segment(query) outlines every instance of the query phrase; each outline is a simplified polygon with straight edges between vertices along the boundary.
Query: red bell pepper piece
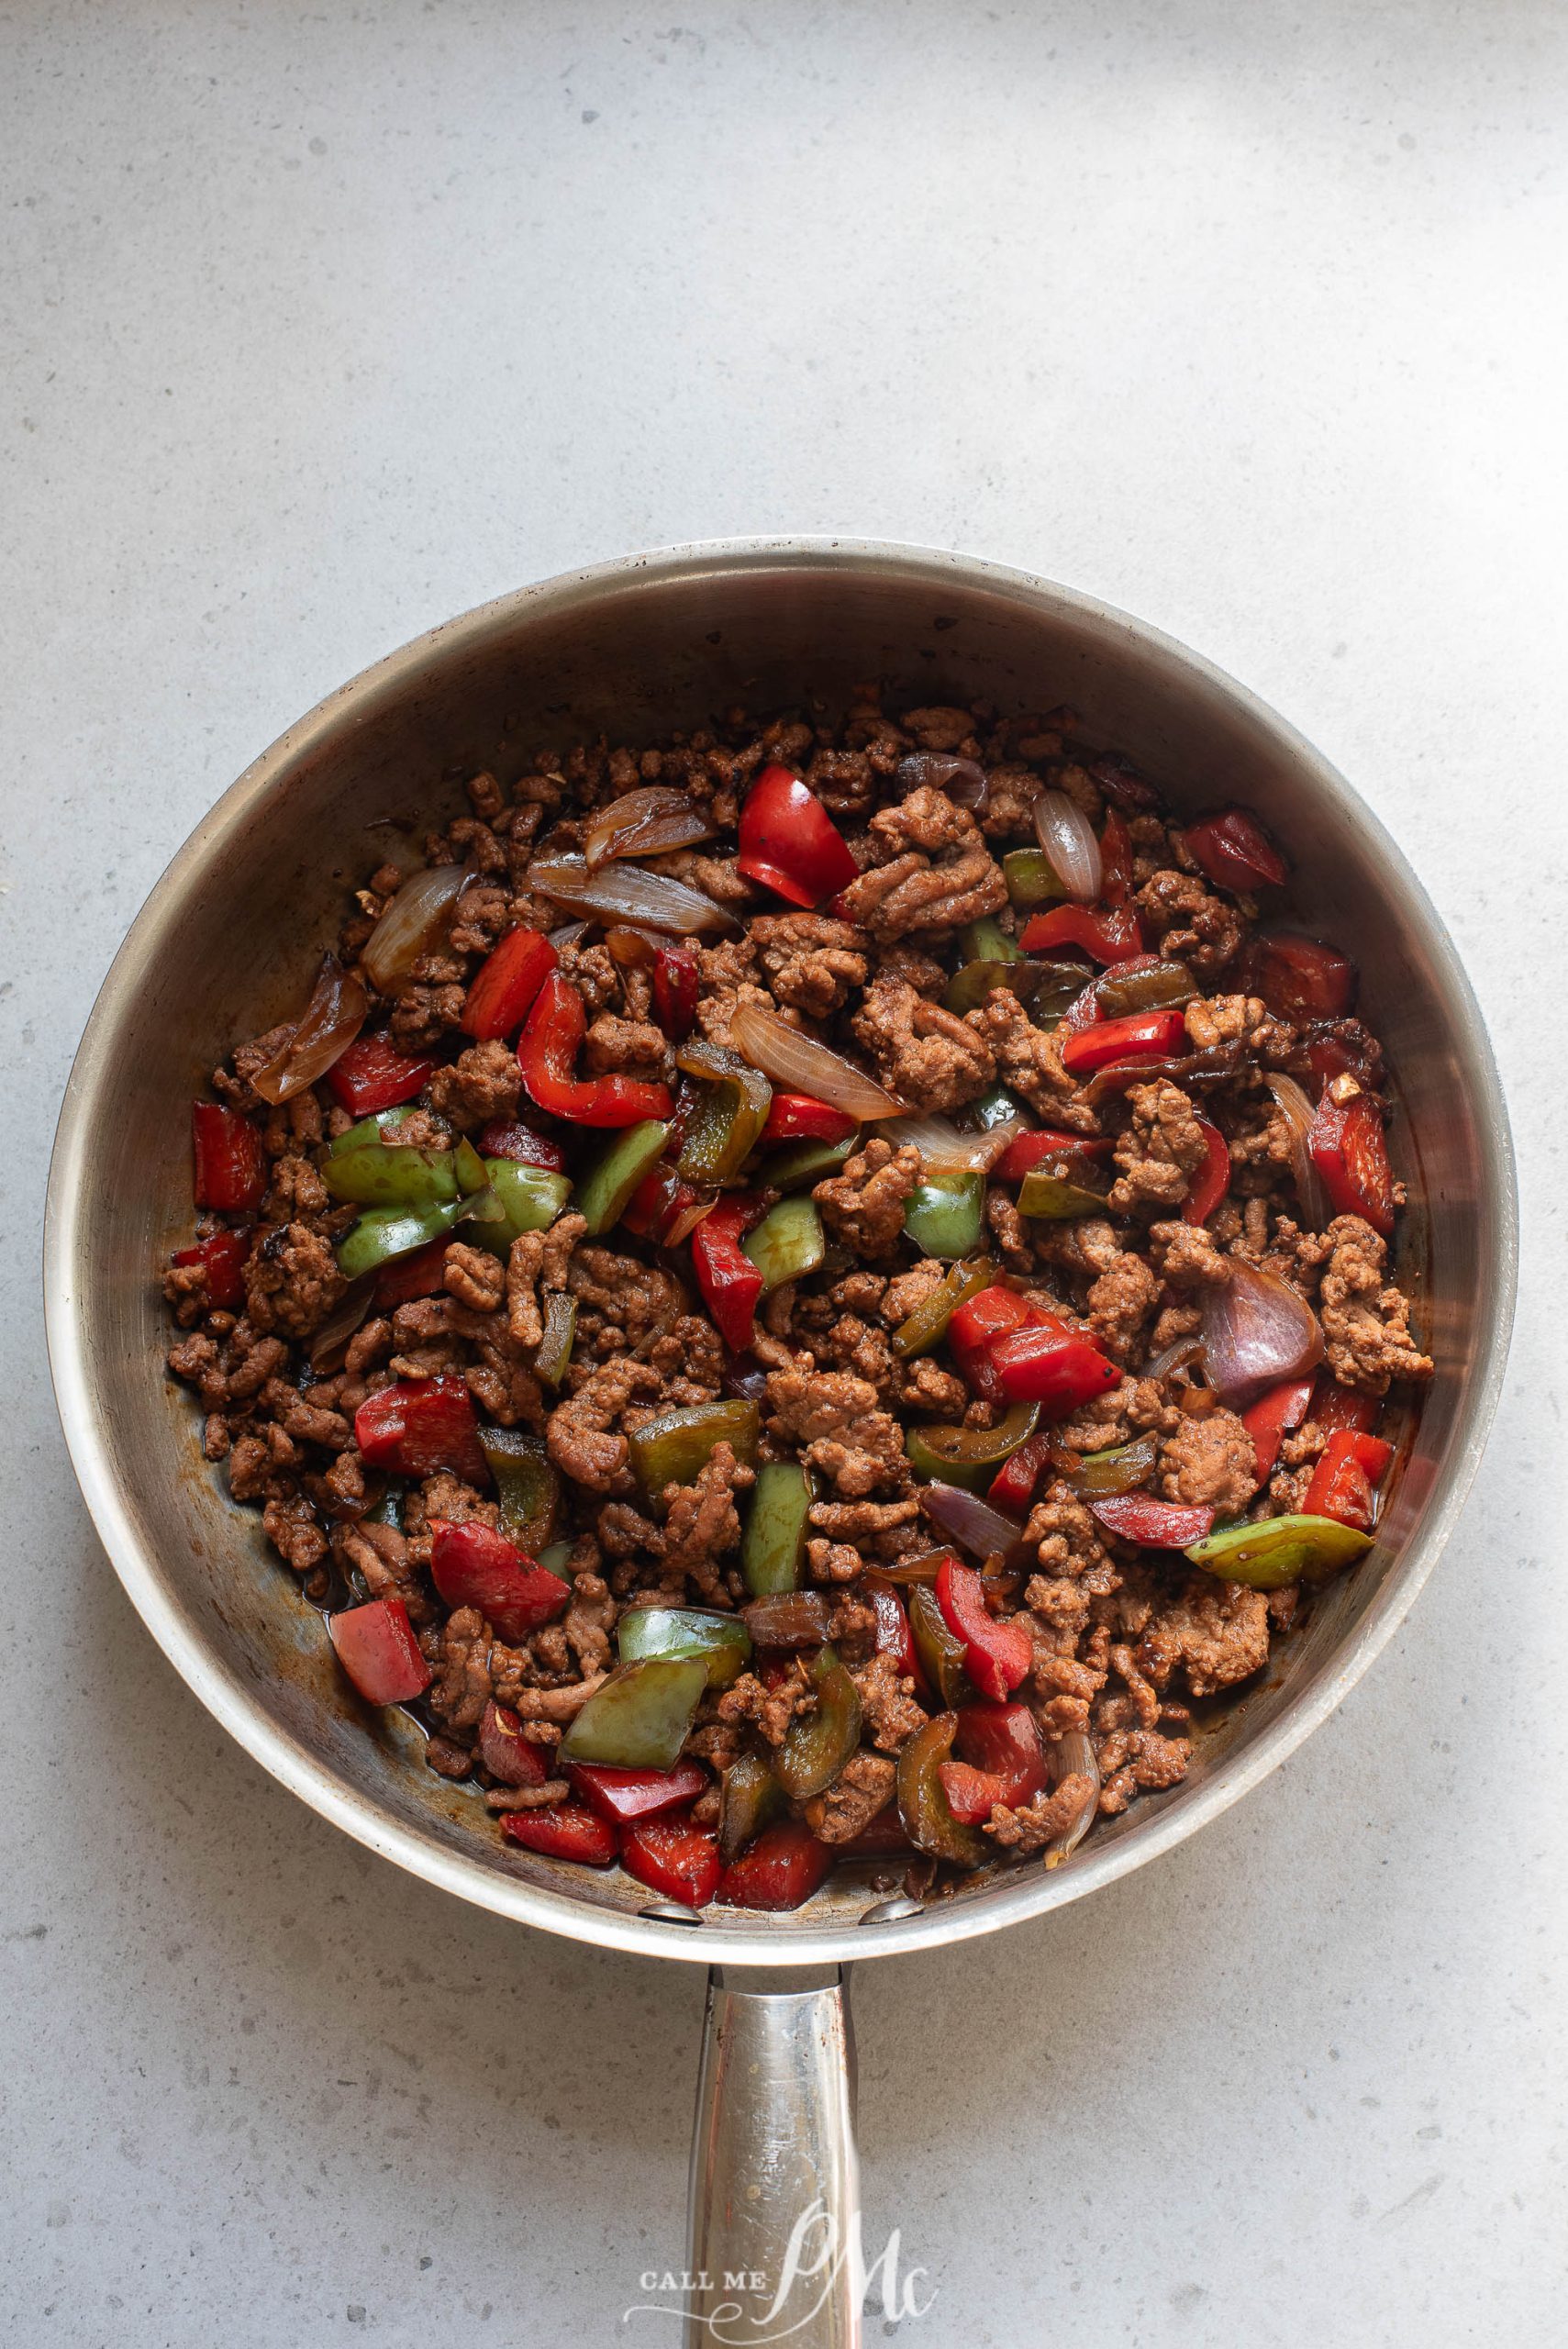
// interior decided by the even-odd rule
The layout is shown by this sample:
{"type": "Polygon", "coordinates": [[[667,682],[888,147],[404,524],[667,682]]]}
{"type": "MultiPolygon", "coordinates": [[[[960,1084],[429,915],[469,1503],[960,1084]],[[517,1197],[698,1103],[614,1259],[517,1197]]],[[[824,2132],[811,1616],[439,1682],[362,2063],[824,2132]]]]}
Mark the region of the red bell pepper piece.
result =
{"type": "Polygon", "coordinates": [[[754,1312],[763,1290],[763,1274],[741,1251],[740,1237],[762,1213],[762,1202],[747,1195],[733,1195],[721,1198],[691,1234],[693,1267],[706,1307],[726,1342],[736,1353],[747,1351],[752,1341],[754,1312]]]}
{"type": "Polygon", "coordinates": [[[1272,1011],[1299,1026],[1346,1016],[1351,1008],[1356,989],[1356,966],[1338,950],[1295,933],[1277,933],[1259,943],[1252,955],[1252,985],[1272,1011]]]}
{"type": "Polygon", "coordinates": [[[1340,1385],[1325,1374],[1321,1378],[1307,1416],[1321,1430],[1349,1428],[1370,1433],[1381,1408],[1379,1398],[1340,1385]]]}
{"type": "Polygon", "coordinates": [[[883,1575],[869,1575],[862,1581],[860,1593],[872,1609],[875,1619],[874,1653],[889,1654],[899,1676],[913,1676],[918,1690],[929,1687],[917,1653],[907,1612],[895,1586],[883,1575]]]}
{"type": "Polygon", "coordinates": [[[1215,1512],[1211,1507],[1186,1507],[1167,1503],[1142,1493],[1131,1492],[1090,1501],[1091,1513],[1112,1532],[1124,1539],[1149,1547],[1180,1549],[1207,1537],[1212,1529],[1215,1512]]]}
{"type": "Polygon", "coordinates": [[[801,907],[813,908],[853,883],[861,869],[821,801],[804,781],[776,763],[763,770],[748,796],[740,815],[737,870],[801,907]]]}
{"type": "Polygon", "coordinates": [[[1337,1077],[1348,1075],[1365,1090],[1375,1090],[1382,1080],[1382,1049],[1357,1019],[1344,1019],[1317,1024],[1308,1030],[1305,1040],[1307,1061],[1317,1095],[1319,1098],[1337,1077]]]}
{"type": "MultiPolygon", "coordinates": [[[[1359,1216],[1385,1237],[1392,1236],[1395,1225],[1394,1185],[1380,1106],[1374,1096],[1355,1088],[1344,1099],[1334,1099],[1332,1087],[1317,1109],[1307,1138],[1309,1152],[1336,1212],[1359,1216]]],[[[1335,1084],[1352,1085],[1352,1080],[1340,1079],[1335,1084]]]]}
{"type": "Polygon", "coordinates": [[[357,1036],[343,1051],[327,1074],[327,1083],[338,1102],[358,1120],[412,1099],[421,1091],[437,1063],[432,1058],[409,1056],[398,1052],[384,1034],[357,1036]]]}
{"type": "Polygon", "coordinates": [[[514,1035],[558,961],[556,951],[546,935],[521,925],[506,933],[487,957],[470,986],[460,1025],[464,1032],[480,1041],[502,1039],[514,1035]]]}
{"type": "Polygon", "coordinates": [[[569,1765],[567,1775],[575,1793],[601,1816],[622,1824],[691,1804],[712,1784],[706,1772],[695,1761],[684,1760],[669,1770],[582,1764],[569,1765]]]}
{"type": "Polygon", "coordinates": [[[1030,917],[1019,940],[1026,953],[1046,953],[1062,947],[1077,948],[1106,966],[1124,962],[1144,953],[1144,940],[1136,915],[1125,906],[1095,909],[1074,904],[1057,906],[1030,917]]]}
{"type": "Polygon", "coordinates": [[[515,1645],[564,1610],[571,1596],[571,1586],[484,1522],[439,1520],[435,1526],[430,1556],[431,1575],[439,1593],[450,1608],[477,1608],[503,1640],[515,1645]]]}
{"type": "Polygon", "coordinates": [[[1006,1461],[990,1486],[987,1497],[992,1506],[1011,1515],[1025,1516],[1032,1501],[1054,1437],[1052,1430],[1045,1430],[1026,1440],[1006,1461]]]}
{"type": "Polygon", "coordinates": [[[699,996],[699,966],[695,952],[688,946],[660,946],[655,952],[652,975],[654,1003],[660,1027],[673,1042],[688,1036],[695,1021],[699,996]]]}
{"type": "Polygon", "coordinates": [[[621,1862],[627,1872],[660,1897],[698,1910],[714,1898],[723,1871],[716,1837],[686,1818],[644,1817],[626,1827],[622,1833],[621,1862]]]}
{"type": "Polygon", "coordinates": [[[816,1839],[801,1821],[791,1819],[768,1826],[722,1873],[716,1896],[723,1903],[763,1910],[783,1911],[797,1909],[817,1889],[830,1866],[834,1852],[816,1839]]]}
{"type": "Polygon", "coordinates": [[[1374,1487],[1386,1470],[1393,1456],[1393,1447],[1383,1440],[1350,1428],[1334,1429],[1317,1464],[1301,1504],[1302,1513],[1329,1518],[1367,1532],[1372,1529],[1375,1514],[1374,1487]]]}
{"type": "Polygon", "coordinates": [[[195,1198],[196,1206],[226,1212],[243,1212],[260,1208],[268,1186],[268,1164],[261,1135],[246,1117],[224,1105],[198,1101],[193,1104],[193,1142],[195,1160],[195,1198]]]}
{"type": "Polygon", "coordinates": [[[678,1174],[673,1163],[664,1157],[643,1178],[622,1214],[621,1222],[631,1233],[658,1246],[670,1245],[706,1218],[697,1212],[714,1202],[714,1191],[692,1186],[678,1174]]]}
{"type": "Polygon", "coordinates": [[[544,1751],[524,1736],[519,1717],[509,1709],[492,1700],[487,1701],[479,1725],[478,1746],[481,1762],[499,1782],[510,1786],[536,1786],[545,1783],[550,1774],[544,1751]]]}
{"type": "Polygon", "coordinates": [[[1045,1753],[1038,1724],[1029,1706],[1019,1703],[996,1702],[970,1704],[958,1710],[955,1746],[961,1760],[999,1781],[1005,1789],[996,1798],[1014,1808],[1027,1803],[1046,1786],[1047,1772],[1045,1753]]]}
{"type": "MultiPolygon", "coordinates": [[[[1027,1328],[1042,1326],[1048,1317],[1013,1291],[995,1285],[956,1308],[950,1319],[947,1338],[959,1369],[978,1396],[988,1401],[1001,1400],[1001,1382],[991,1358],[993,1345],[998,1338],[1027,1328]]],[[[1052,1319],[1051,1326],[1065,1328],[1052,1319]]]]}
{"type": "Polygon", "coordinates": [[[1131,896],[1133,881],[1133,850],[1129,830],[1123,818],[1114,807],[1107,809],[1100,841],[1102,876],[1100,903],[1112,907],[1125,904],[1131,896]]]}
{"type": "Polygon", "coordinates": [[[963,1824],[977,1824],[988,1820],[995,1806],[1006,1800],[1004,1781],[997,1776],[963,1762],[946,1761],[938,1765],[937,1774],[954,1818],[963,1824]]]}
{"type": "Polygon", "coordinates": [[[407,1702],[424,1691],[434,1675],[420,1651],[403,1599],[378,1599],[328,1617],[328,1631],[339,1660],[360,1694],[374,1705],[407,1702]]]}
{"type": "Polygon", "coordinates": [[[1044,1160],[1073,1152],[1093,1158],[1105,1158],[1114,1146],[1109,1139],[1095,1139],[1050,1129],[1040,1129],[1018,1134],[991,1169],[991,1180],[1005,1183],[1018,1182],[1044,1160]]]}
{"type": "Polygon", "coordinates": [[[984,1582],[978,1572],[949,1554],[938,1570],[934,1589],[944,1619],[953,1634],[966,1642],[965,1667],[984,1697],[1004,1699],[1032,1668],[1033,1643],[1025,1626],[1018,1621],[1000,1622],[985,1608],[984,1582]]]}
{"type": "Polygon", "coordinates": [[[180,1268],[198,1264],[205,1268],[206,1298],[211,1308],[226,1311],[239,1311],[244,1301],[242,1269],[250,1250],[251,1232],[227,1229],[216,1231],[192,1247],[175,1252],[172,1263],[180,1268]]]}
{"type": "Polygon", "coordinates": [[[1257,1483],[1260,1486],[1266,1482],[1276,1462],[1284,1432],[1299,1426],[1306,1418],[1314,1386],[1314,1376],[1309,1373],[1306,1377],[1286,1381],[1273,1388],[1241,1414],[1242,1422],[1254,1442],[1257,1483]]]}
{"type": "Polygon", "coordinates": [[[389,1259],[376,1269],[373,1306],[380,1313],[414,1299],[438,1294],[443,1289],[445,1259],[450,1241],[444,1236],[404,1255],[389,1259]]]}
{"type": "Polygon", "coordinates": [[[1087,1340],[1044,1328],[1029,1328],[995,1341],[990,1356],[1006,1397],[1012,1401],[1037,1401],[1052,1417],[1066,1418],[1086,1402],[1118,1386],[1123,1374],[1087,1340]]]}
{"type": "Polygon", "coordinates": [[[482,1157],[501,1157],[556,1173],[566,1172],[566,1154],[559,1143],[551,1138],[540,1134],[520,1121],[500,1119],[490,1120],[477,1135],[475,1146],[482,1157]]]}
{"type": "Polygon", "coordinates": [[[774,1091],[760,1141],[762,1144],[800,1138],[812,1138],[832,1142],[845,1139],[855,1130],[858,1121],[844,1111],[810,1096],[774,1091]]]}
{"type": "Polygon", "coordinates": [[[594,1866],[609,1866],[618,1855],[619,1837],[616,1827],[582,1805],[567,1801],[551,1806],[500,1815],[499,1825],[506,1838],[533,1851],[594,1866]]]}
{"type": "Polygon", "coordinates": [[[1062,1066],[1075,1077],[1086,1076],[1110,1063],[1140,1057],[1167,1058],[1179,1052],[1185,1038],[1185,1022],[1182,1010],[1166,1008],[1106,1020],[1067,1037],[1062,1047],[1062,1066]]]}
{"type": "Polygon", "coordinates": [[[1288,865],[1253,818],[1241,808],[1229,808],[1188,828],[1181,837],[1188,852],[1210,881],[1233,891],[1251,891],[1262,885],[1281,885],[1288,879],[1288,865]]]}
{"type": "Polygon", "coordinates": [[[435,1378],[400,1381],[370,1396],[355,1413],[355,1441],[366,1464],[413,1478],[422,1478],[444,1469],[478,1486],[490,1481],[472,1397],[463,1379],[449,1375],[435,1378]]]}
{"type": "Polygon", "coordinates": [[[1196,1115],[1195,1120],[1204,1137],[1207,1156],[1190,1178],[1189,1192],[1182,1210],[1183,1219],[1193,1225],[1203,1224],[1226,1197],[1230,1183],[1231,1163],[1228,1143],[1219,1130],[1206,1119],[1196,1115]]]}
{"type": "Polygon", "coordinates": [[[581,995],[558,969],[550,973],[537,996],[517,1045],[517,1059],[526,1089],[539,1109],[574,1123],[598,1128],[617,1128],[651,1119],[667,1120],[673,1116],[673,1101],[666,1086],[614,1074],[581,1081],[571,1074],[585,1030],[585,1011],[581,995]]]}

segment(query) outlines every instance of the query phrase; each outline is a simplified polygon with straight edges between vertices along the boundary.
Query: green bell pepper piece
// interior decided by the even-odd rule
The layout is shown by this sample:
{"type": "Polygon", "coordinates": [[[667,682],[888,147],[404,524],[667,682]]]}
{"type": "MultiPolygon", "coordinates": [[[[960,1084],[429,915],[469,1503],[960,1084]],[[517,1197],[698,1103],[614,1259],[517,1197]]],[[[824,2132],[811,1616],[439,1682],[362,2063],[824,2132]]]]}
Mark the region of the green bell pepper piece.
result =
{"type": "Polygon", "coordinates": [[[531,1366],[536,1376],[546,1386],[559,1387],[572,1355],[578,1309],[576,1298],[561,1292],[550,1292],[545,1300],[542,1319],[542,1334],[531,1366]]]}
{"type": "Polygon", "coordinates": [[[1111,968],[1097,981],[1096,999],[1101,1017],[1109,1019],[1156,1008],[1182,1007],[1196,998],[1200,991],[1187,967],[1174,958],[1162,961],[1154,968],[1123,972],[1111,968]]]}
{"type": "Polygon", "coordinates": [[[939,1775],[940,1764],[951,1757],[957,1727],[956,1716],[950,1710],[933,1719],[906,1742],[899,1754],[896,1787],[899,1813],[906,1833],[917,1849],[970,1871],[980,1866],[989,1855],[989,1846],[978,1829],[960,1822],[953,1816],[939,1775]]]}
{"type": "Polygon", "coordinates": [[[825,1645],[818,1653],[811,1670],[818,1705],[815,1715],[793,1722],[774,1759],[773,1771],[786,1796],[799,1801],[823,1790],[835,1779],[858,1747],[862,1722],[862,1705],[858,1687],[832,1648],[825,1645]]]}
{"type": "Polygon", "coordinates": [[[350,1152],[363,1146],[381,1142],[387,1129],[401,1122],[413,1113],[415,1104],[409,1102],[374,1114],[349,1128],[328,1144],[327,1157],[334,1157],[350,1152]]]}
{"type": "Polygon", "coordinates": [[[787,1144],[763,1163],[756,1179],[761,1186],[785,1193],[800,1189],[835,1174],[860,1146],[860,1129],[841,1141],[832,1142],[806,1138],[787,1144]]]}
{"type": "Polygon", "coordinates": [[[988,1256],[953,1264],[938,1288],[893,1332],[890,1342],[894,1353],[905,1361],[931,1349],[945,1334],[953,1310],[994,1283],[995,1268],[988,1256]]]}
{"type": "Polygon", "coordinates": [[[488,1181],[486,1163],[466,1136],[459,1136],[451,1153],[453,1171],[460,1191],[466,1195],[486,1188],[488,1181]]]}
{"type": "Polygon", "coordinates": [[[1031,1012],[1037,1025],[1059,1019],[1090,982],[1083,964],[1025,960],[1015,962],[990,960],[965,963],[947,983],[942,998],[944,1008],[960,1014],[974,1009],[993,990],[1006,988],[1031,1012]]]}
{"type": "Polygon", "coordinates": [[[938,1691],[944,1705],[955,1707],[976,1700],[978,1694],[965,1669],[966,1645],[947,1624],[934,1590],[928,1583],[912,1586],[907,1595],[907,1609],[917,1654],[929,1684],[938,1691]]]}
{"type": "Polygon", "coordinates": [[[489,1187],[498,1201],[502,1211],[499,1219],[476,1224],[475,1239],[499,1256],[507,1256],[514,1240],[524,1233],[546,1229],[562,1210],[573,1188],[569,1177],[537,1167],[499,1158],[488,1158],[483,1162],[489,1187]]]}
{"type": "Polygon", "coordinates": [[[750,1595],[758,1597],[791,1591],[800,1587],[813,1493],[810,1473],[796,1462],[764,1462],[758,1466],[740,1550],[740,1568],[750,1595]]]}
{"type": "Polygon", "coordinates": [[[1023,1216],[1041,1219],[1063,1220],[1105,1213],[1108,1190],[1092,1189],[1085,1181],[1073,1178],[1092,1165],[1079,1154],[1064,1153],[1057,1159],[1031,1169],[1023,1179],[1017,1206],[1023,1216]]]}
{"type": "Polygon", "coordinates": [[[980,1244],[983,1236],[985,1179],[982,1172],[972,1171],[936,1182],[925,1182],[917,1186],[905,1203],[905,1230],[923,1253],[943,1259],[962,1258],[980,1244]]]}
{"type": "Polygon", "coordinates": [[[481,1426],[480,1442],[496,1489],[502,1532],[530,1556],[539,1559],[541,1548],[551,1542],[561,1499],[561,1477],[549,1457],[543,1440],[525,1430],[481,1426]]]}
{"type": "Polygon", "coordinates": [[[1037,1403],[1014,1403],[997,1427],[986,1430],[937,1423],[906,1431],[906,1452],[917,1475],[979,1491],[987,1486],[1006,1458],[1035,1431],[1040,1410],[1037,1403]]]}
{"type": "Polygon", "coordinates": [[[395,1146],[372,1141],[339,1155],[327,1154],[320,1170],[323,1182],[333,1198],[370,1206],[425,1207],[454,1200],[461,1192],[451,1152],[421,1147],[395,1146]]]}
{"type": "Polygon", "coordinates": [[[584,1217],[588,1236],[600,1236],[617,1224],[639,1184],[662,1153],[671,1133],[670,1124],[655,1120],[646,1120],[613,1134],[577,1177],[574,1209],[584,1217]]]}
{"type": "Polygon", "coordinates": [[[660,1411],[628,1438],[632,1469],[644,1493],[654,1497],[670,1484],[691,1485],[719,1442],[729,1442],[737,1459],[749,1463],[754,1458],[760,1436],[760,1416],[757,1404],[737,1398],[660,1411]]]}
{"type": "Polygon", "coordinates": [[[1066,893],[1042,848],[1017,848],[1004,855],[1002,865],[1009,899],[1015,907],[1031,907],[1046,902],[1063,898],[1066,893]]]}
{"type": "Polygon", "coordinates": [[[773,1819],[784,1810],[786,1798],[768,1762],[757,1753],[744,1753],[723,1773],[718,1829],[720,1856],[728,1865],[773,1819]]]}
{"type": "Polygon", "coordinates": [[[778,1201],[741,1242],[742,1252],[762,1275],[765,1292],[816,1271],[823,1263],[827,1243],[819,1213],[812,1197],[797,1194],[778,1201]]]}
{"type": "Polygon", "coordinates": [[[350,1279],[432,1241],[469,1218],[471,1202],[454,1200],[419,1209],[392,1207],[373,1208],[361,1215],[336,1248],[339,1268],[350,1279]]]}
{"type": "Polygon", "coordinates": [[[1159,1444],[1158,1435],[1151,1431],[1125,1442],[1083,1456],[1074,1466],[1061,1472],[1073,1489],[1088,1499],[1122,1496],[1146,1484],[1156,1464],[1159,1444]]]}
{"type": "Polygon", "coordinates": [[[672,1769],[678,1760],[695,1710],[707,1684],[707,1665],[702,1657],[651,1657],[618,1666],[591,1695],[566,1731],[558,1750],[562,1763],[586,1762],[631,1768],[672,1769]]]}
{"type": "Polygon", "coordinates": [[[536,1563],[562,1580],[571,1581],[570,1563],[575,1545],[571,1540],[565,1540],[547,1543],[536,1553],[536,1563]]]}
{"type": "Polygon", "coordinates": [[[962,956],[965,963],[980,962],[1016,962],[1025,959],[1021,946],[995,916],[987,916],[963,926],[960,941],[962,956]]]}
{"type": "Polygon", "coordinates": [[[1372,1535],[1331,1519],[1304,1514],[1288,1514],[1273,1519],[1226,1527],[1187,1548],[1186,1558],[1216,1576],[1262,1590],[1283,1587],[1302,1580],[1318,1583],[1361,1557],[1372,1545],[1372,1535]]]}
{"type": "Polygon", "coordinates": [[[773,1089],[767,1078],[729,1048],[695,1040],[682,1046],[675,1055],[679,1069],[706,1082],[688,1124],[676,1163],[679,1174],[690,1183],[725,1183],[735,1176],[757,1142],[768,1116],[773,1089]]]}
{"type": "Polygon", "coordinates": [[[638,1605],[622,1615],[617,1626],[617,1651],[622,1664],[660,1656],[699,1657],[705,1662],[709,1687],[729,1686],[749,1664],[754,1649],[751,1635],[740,1618],[714,1610],[638,1605]]]}

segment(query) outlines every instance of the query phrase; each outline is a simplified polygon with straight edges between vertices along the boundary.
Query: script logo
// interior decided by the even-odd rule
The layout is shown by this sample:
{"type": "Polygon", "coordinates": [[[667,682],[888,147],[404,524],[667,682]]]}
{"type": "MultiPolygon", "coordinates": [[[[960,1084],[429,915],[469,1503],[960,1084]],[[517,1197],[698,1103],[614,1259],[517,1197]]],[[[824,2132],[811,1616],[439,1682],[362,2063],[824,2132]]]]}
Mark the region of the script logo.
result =
{"type": "Polygon", "coordinates": [[[926,2314],[936,2298],[934,2289],[922,2298],[917,2288],[927,2270],[916,2266],[900,2274],[901,2232],[895,2228],[879,2257],[868,2266],[863,2254],[860,2211],[852,2211],[842,2230],[818,2197],[802,2211],[794,2225],[776,2278],[755,2269],[728,2270],[717,2276],[705,2272],[646,2270],[638,2279],[640,2291],[670,2296],[641,2301],[623,2311],[623,2323],[641,2315],[665,2315],[700,2325],[715,2349],[766,2349],[766,2344],[787,2342],[811,2321],[836,2293],[846,2292],[851,2307],[863,2307],[875,2287],[880,2289],[882,2314],[890,2324],[926,2314]]]}

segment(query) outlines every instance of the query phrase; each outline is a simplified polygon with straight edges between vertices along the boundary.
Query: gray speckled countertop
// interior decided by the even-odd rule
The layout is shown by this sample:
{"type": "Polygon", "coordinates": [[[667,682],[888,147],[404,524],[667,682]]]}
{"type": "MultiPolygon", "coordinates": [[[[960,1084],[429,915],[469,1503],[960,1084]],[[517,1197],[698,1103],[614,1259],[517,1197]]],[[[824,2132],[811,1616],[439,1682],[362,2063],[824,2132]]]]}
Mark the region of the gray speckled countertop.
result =
{"type": "Polygon", "coordinates": [[[1518,1330],[1502,1418],[1462,1530],[1404,1631],[1334,1720],[1262,1788],[1176,1854],[1034,1929],[862,1972],[858,1998],[870,2235],[896,2224],[936,2302],[897,2331],[923,2349],[1546,2341],[1560,2306],[1564,2097],[1561,1044],[1565,484],[1562,454],[1568,24],[1552,4],[1055,0],[962,12],[924,0],[712,6],[686,25],[599,0],[291,6],[0,4],[0,545],[4,829],[0,1017],[8,1102],[0,1313],[7,1371],[8,1794],[0,1894],[7,2338],[129,2348],[673,2339],[667,2320],[620,2321],[644,2268],[677,2261],[701,1976],[572,1947],[467,1911],[368,1856],[277,1788],[208,1720],[141,1631],[92,1536],[63,1455],[41,1353],[36,1251],[47,1144],[74,1042],[113,948],[171,851],[248,758],[337,681],[431,621],[524,580],[643,543],[780,528],[830,528],[967,547],[1103,593],[1206,651],[1303,725],[1396,829],[1458,939],[1488,1012],[1514,1106],[1528,1236],[1518,1330]]]}

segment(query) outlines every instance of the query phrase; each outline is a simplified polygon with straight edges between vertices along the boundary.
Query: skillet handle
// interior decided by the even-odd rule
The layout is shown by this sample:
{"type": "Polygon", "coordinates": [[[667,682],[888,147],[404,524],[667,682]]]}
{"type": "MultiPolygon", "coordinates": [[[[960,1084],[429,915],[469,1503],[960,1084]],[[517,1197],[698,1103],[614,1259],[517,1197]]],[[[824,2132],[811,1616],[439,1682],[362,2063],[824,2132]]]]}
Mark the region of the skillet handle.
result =
{"type": "Polygon", "coordinates": [[[780,1970],[724,1966],[710,1969],[690,2178],[690,2242],[687,2349],[788,2339],[790,2349],[861,2349],[862,2281],[854,2115],[854,2052],[847,1991],[848,1969],[831,1965],[780,1970]]]}

